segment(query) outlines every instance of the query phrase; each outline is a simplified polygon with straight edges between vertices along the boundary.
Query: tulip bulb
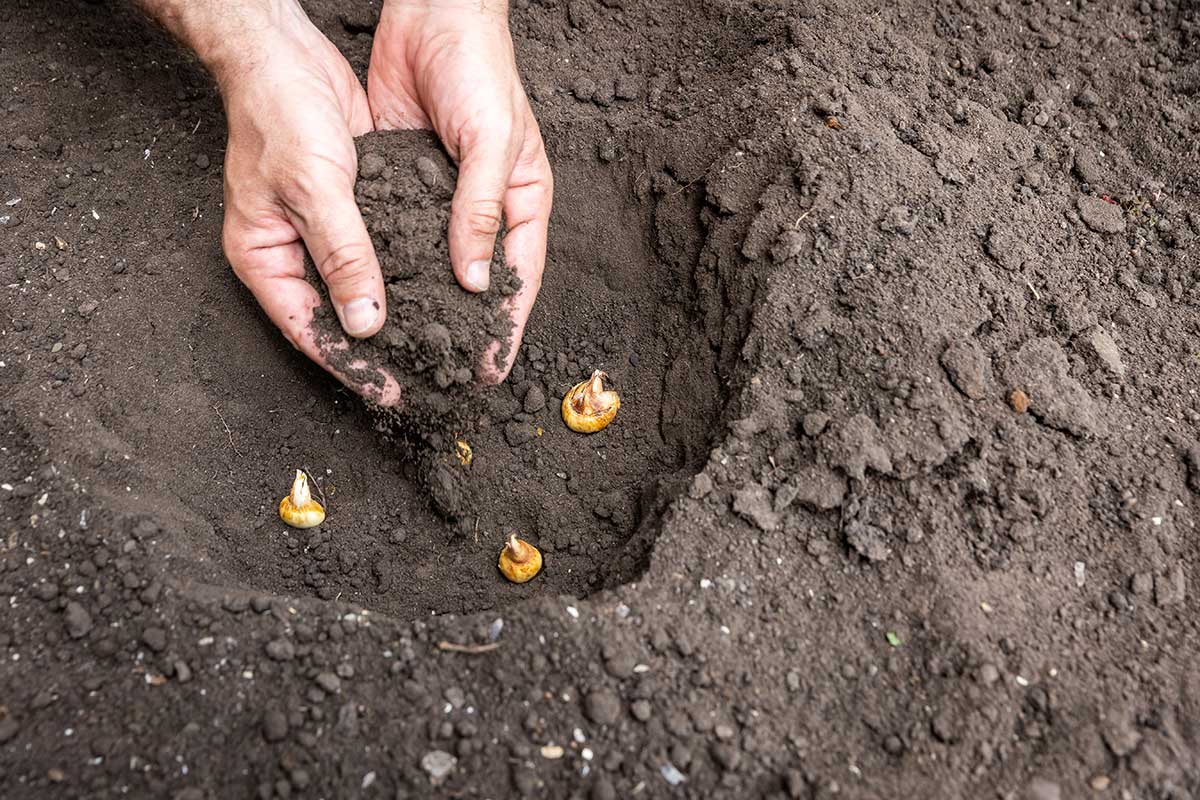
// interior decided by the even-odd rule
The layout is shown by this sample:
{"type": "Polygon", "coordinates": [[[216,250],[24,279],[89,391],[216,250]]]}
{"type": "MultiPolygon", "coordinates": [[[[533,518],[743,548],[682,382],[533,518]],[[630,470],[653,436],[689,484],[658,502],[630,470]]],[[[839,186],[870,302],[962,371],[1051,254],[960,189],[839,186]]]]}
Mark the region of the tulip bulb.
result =
{"type": "Polygon", "coordinates": [[[600,431],[608,425],[615,416],[620,406],[620,396],[614,391],[604,389],[603,379],[608,376],[603,371],[595,370],[589,379],[581,382],[568,391],[562,402],[562,413],[564,421],[571,430],[582,433],[592,433],[600,431]]]}
{"type": "Polygon", "coordinates": [[[325,511],[322,505],[311,496],[306,473],[302,470],[297,470],[290,493],[281,500],[279,508],[280,518],[287,524],[292,527],[301,529],[310,528],[320,525],[325,519],[325,511]]]}
{"type": "Polygon", "coordinates": [[[537,548],[513,534],[509,538],[499,557],[498,567],[503,575],[510,581],[516,583],[525,583],[537,575],[542,566],[542,557],[540,552],[537,548]]]}

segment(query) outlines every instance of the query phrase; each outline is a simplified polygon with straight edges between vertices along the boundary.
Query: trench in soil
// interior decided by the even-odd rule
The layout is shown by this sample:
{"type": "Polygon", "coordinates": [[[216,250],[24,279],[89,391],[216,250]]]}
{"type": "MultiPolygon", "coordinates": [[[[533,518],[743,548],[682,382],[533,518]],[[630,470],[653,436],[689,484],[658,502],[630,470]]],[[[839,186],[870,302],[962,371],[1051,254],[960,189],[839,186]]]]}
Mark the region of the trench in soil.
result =
{"type": "MultiPolygon", "coordinates": [[[[296,354],[282,355],[307,397],[257,398],[265,423],[290,435],[242,444],[242,464],[230,469],[220,513],[207,504],[190,505],[205,521],[177,539],[176,571],[211,585],[336,600],[405,618],[493,609],[544,592],[581,596],[633,580],[645,570],[666,507],[704,463],[728,398],[718,348],[704,330],[725,311],[699,306],[698,296],[721,302],[721,292],[697,292],[693,270],[704,238],[700,218],[704,190],[682,185],[663,203],[629,170],[570,160],[556,162],[556,201],[545,279],[512,376],[488,394],[483,415],[464,435],[475,453],[468,477],[475,514],[450,523],[435,512],[410,452],[373,431],[372,419],[356,400],[296,354]],[[607,371],[622,397],[622,408],[612,426],[592,437],[571,433],[560,420],[562,391],[597,368],[607,371]],[[294,531],[278,521],[274,507],[298,465],[308,467],[327,496],[328,519],[318,530],[294,531]],[[540,577],[522,587],[506,583],[495,567],[504,538],[512,531],[540,546],[546,565],[540,577]],[[505,430],[514,415],[542,432],[531,441],[511,446],[505,430]],[[532,386],[542,390],[546,406],[529,414],[525,402],[532,386]],[[260,478],[257,488],[236,477],[239,471],[260,478]]],[[[195,367],[211,397],[250,381],[263,365],[239,352],[224,352],[219,344],[199,351],[195,367]]],[[[191,497],[184,473],[180,497],[191,497]]],[[[200,327],[219,322],[211,315],[200,327]]]]}

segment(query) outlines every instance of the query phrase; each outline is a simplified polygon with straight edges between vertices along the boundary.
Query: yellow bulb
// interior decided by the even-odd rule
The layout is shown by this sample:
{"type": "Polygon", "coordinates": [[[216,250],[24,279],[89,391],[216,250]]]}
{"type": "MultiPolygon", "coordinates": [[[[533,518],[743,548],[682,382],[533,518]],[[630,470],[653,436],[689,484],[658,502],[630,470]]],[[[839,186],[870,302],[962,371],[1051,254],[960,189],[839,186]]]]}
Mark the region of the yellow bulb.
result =
{"type": "Polygon", "coordinates": [[[538,549],[524,540],[518,539],[514,533],[509,539],[499,558],[498,566],[502,574],[510,581],[517,583],[524,583],[530,580],[538,574],[542,566],[542,557],[538,549]]]}
{"type": "Polygon", "coordinates": [[[454,445],[455,451],[455,455],[462,466],[470,466],[473,459],[473,452],[471,446],[464,440],[460,439],[455,441],[454,445]]]}
{"type": "Polygon", "coordinates": [[[571,430],[582,433],[593,433],[602,430],[613,420],[620,406],[620,398],[615,391],[604,389],[603,378],[607,377],[604,372],[598,370],[593,372],[592,377],[576,385],[567,393],[562,402],[562,415],[565,423],[571,430]]]}
{"type": "Polygon", "coordinates": [[[321,504],[312,498],[308,485],[307,476],[303,470],[297,470],[290,494],[281,500],[279,508],[279,514],[281,519],[290,526],[302,529],[314,527],[319,525],[325,520],[325,511],[321,504]]]}

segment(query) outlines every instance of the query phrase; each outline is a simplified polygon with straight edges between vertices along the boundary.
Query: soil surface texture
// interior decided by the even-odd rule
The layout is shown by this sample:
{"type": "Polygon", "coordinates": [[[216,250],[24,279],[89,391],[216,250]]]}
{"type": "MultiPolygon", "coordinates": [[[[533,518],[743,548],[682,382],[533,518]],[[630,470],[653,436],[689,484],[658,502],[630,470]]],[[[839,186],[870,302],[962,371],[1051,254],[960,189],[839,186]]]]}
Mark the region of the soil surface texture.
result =
{"type": "MultiPolygon", "coordinates": [[[[353,352],[396,370],[421,425],[380,418],[285,343],[232,275],[220,252],[224,120],[215,86],[197,63],[121,3],[15,0],[0,7],[0,625],[0,794],[6,798],[449,797],[934,798],[1200,798],[1200,372],[1200,7],[1188,0],[1038,3],[961,0],[512,0],[515,51],[555,169],[556,195],[544,284],[508,381],[486,388],[473,379],[491,341],[507,339],[502,300],[514,284],[497,257],[491,293],[471,297],[456,287],[441,234],[455,170],[425,133],[362,138],[358,197],[389,281],[389,327],[353,352]],[[613,424],[590,437],[568,431],[558,413],[564,391],[602,368],[623,400],[613,424]],[[307,468],[330,513],[320,529],[293,531],[275,513],[297,467],[307,468]],[[495,558],[511,532],[542,548],[543,574],[518,587],[499,576],[495,558]]],[[[364,78],[379,2],[311,0],[306,10],[364,78]]]]}

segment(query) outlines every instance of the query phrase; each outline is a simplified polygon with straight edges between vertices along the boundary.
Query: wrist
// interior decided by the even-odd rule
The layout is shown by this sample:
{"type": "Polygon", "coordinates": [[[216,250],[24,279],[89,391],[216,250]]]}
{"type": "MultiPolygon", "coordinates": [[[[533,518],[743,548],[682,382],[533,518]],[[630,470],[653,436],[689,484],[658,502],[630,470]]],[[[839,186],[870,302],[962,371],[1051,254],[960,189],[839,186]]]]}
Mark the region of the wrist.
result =
{"type": "Polygon", "coordinates": [[[509,0],[384,0],[383,7],[384,13],[410,17],[419,17],[434,14],[448,14],[462,22],[477,21],[483,18],[492,18],[502,20],[507,23],[509,8],[509,0]]]}
{"type": "Polygon", "coordinates": [[[137,0],[143,9],[177,39],[194,52],[216,80],[223,93],[238,76],[254,70],[267,62],[281,38],[293,40],[313,27],[296,0],[237,0],[233,2],[212,2],[208,0],[137,0]]]}

